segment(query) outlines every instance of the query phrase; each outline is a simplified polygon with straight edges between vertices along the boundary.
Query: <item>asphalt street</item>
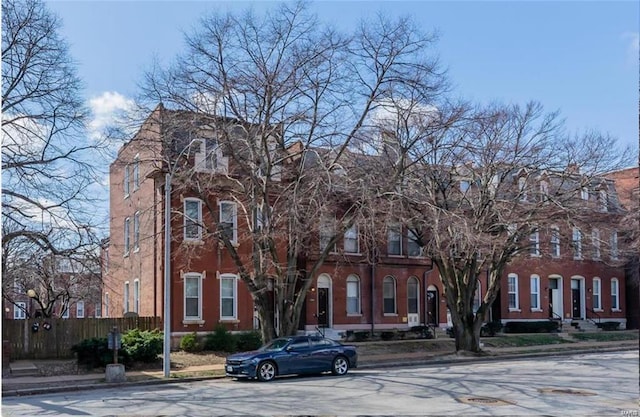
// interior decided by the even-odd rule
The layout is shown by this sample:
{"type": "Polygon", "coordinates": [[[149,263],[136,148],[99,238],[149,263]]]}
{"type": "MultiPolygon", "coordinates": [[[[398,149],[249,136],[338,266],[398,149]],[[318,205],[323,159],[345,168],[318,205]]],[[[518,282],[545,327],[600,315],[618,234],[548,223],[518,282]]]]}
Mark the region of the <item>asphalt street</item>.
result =
{"type": "Polygon", "coordinates": [[[269,383],[226,379],[152,386],[143,386],[18,397],[2,398],[2,416],[81,416],[186,415],[191,416],[236,415],[470,415],[639,416],[638,350],[621,352],[578,354],[578,355],[459,364],[354,370],[344,377],[334,377],[330,375],[282,378],[269,383]]]}

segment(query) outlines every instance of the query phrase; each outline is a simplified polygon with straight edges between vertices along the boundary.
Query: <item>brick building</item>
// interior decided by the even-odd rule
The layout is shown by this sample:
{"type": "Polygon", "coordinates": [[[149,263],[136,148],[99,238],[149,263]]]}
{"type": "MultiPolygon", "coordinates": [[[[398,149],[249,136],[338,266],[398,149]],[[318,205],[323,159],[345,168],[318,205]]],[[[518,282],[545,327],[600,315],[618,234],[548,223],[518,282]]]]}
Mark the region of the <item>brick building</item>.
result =
{"type": "MultiPolygon", "coordinates": [[[[110,169],[110,239],[104,255],[107,259],[104,275],[103,314],[115,317],[131,311],[143,316],[161,316],[163,311],[164,279],[164,203],[166,173],[178,175],[181,161],[188,152],[188,165],[202,168],[202,174],[213,176],[227,173],[232,163],[222,152],[209,150],[205,133],[195,134],[182,128],[173,131],[170,119],[190,117],[187,113],[167,110],[160,106],[149,116],[138,132],[119,152],[110,169]]],[[[306,296],[299,328],[308,332],[323,326],[331,336],[349,330],[376,330],[406,328],[422,324],[448,327],[447,309],[437,271],[430,260],[422,255],[415,236],[401,225],[387,232],[387,241],[378,248],[375,260],[361,251],[359,230],[354,224],[335,243],[335,248],[312,278],[313,282],[306,296]]],[[[171,192],[171,212],[183,214],[171,218],[171,325],[173,340],[186,333],[212,331],[220,322],[232,330],[250,330],[258,326],[252,298],[225,246],[216,240],[202,236],[201,223],[218,224],[219,229],[233,237],[233,246],[241,258],[251,259],[251,246],[241,239],[247,226],[231,195],[223,193],[198,198],[187,189],[171,192]]],[[[593,319],[625,323],[624,273],[615,263],[604,262],[616,254],[603,249],[596,253],[596,243],[615,236],[596,236],[597,231],[561,231],[551,228],[532,236],[533,253],[516,258],[505,272],[499,297],[494,304],[489,319],[507,321],[561,319],[565,321],[593,319]]],[[[595,202],[604,188],[600,187],[582,197],[595,202]]],[[[311,265],[316,255],[308,253],[301,263],[311,265]]],[[[615,193],[609,188],[609,202],[616,206],[615,193]]],[[[482,297],[486,283],[481,282],[478,297],[482,297]]]]}

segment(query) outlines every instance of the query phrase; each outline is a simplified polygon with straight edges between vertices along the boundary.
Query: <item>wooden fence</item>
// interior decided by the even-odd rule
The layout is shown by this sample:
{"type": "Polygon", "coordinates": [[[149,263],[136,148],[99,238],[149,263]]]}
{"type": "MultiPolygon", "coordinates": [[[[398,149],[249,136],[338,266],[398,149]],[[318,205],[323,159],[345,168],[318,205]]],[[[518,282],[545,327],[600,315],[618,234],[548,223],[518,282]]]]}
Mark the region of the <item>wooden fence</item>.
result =
{"type": "Polygon", "coordinates": [[[3,340],[9,344],[3,343],[3,347],[9,347],[10,360],[25,359],[54,359],[73,358],[71,347],[85,339],[96,337],[106,337],[115,326],[121,334],[128,330],[136,328],[143,330],[162,329],[162,320],[158,317],[132,317],[128,318],[105,318],[61,319],[57,318],[47,319],[3,320],[3,340]]]}

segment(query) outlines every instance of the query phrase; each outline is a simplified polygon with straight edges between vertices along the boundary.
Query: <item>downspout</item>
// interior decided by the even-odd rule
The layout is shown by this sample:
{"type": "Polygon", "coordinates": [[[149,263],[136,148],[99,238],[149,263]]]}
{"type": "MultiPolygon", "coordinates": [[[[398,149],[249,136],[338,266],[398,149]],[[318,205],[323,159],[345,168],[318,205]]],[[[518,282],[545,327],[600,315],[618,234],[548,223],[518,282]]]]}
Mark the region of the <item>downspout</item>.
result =
{"type": "MultiPolygon", "coordinates": [[[[429,275],[433,270],[433,262],[431,259],[431,263],[429,269],[425,270],[423,274],[423,278],[424,298],[423,296],[424,302],[424,320],[425,326],[429,327],[428,316],[428,307],[427,303],[428,297],[428,283],[427,278],[429,275]]],[[[436,306],[437,310],[439,307],[437,304],[436,306]]],[[[434,339],[435,337],[435,330],[434,332],[434,339]]]]}
{"type": "Polygon", "coordinates": [[[373,255],[370,270],[370,278],[371,282],[370,289],[371,290],[370,297],[370,306],[371,328],[371,337],[373,337],[375,329],[375,305],[376,307],[375,298],[375,279],[376,273],[377,253],[377,249],[373,249],[373,255]]]}
{"type": "MultiPolygon", "coordinates": [[[[153,316],[158,318],[158,288],[157,290],[158,282],[158,274],[157,253],[158,239],[154,238],[153,242],[153,293],[154,299],[153,316]]],[[[158,236],[157,231],[158,207],[157,209],[158,199],[158,193],[157,182],[154,178],[154,186],[153,209],[153,236],[158,236]]]]}

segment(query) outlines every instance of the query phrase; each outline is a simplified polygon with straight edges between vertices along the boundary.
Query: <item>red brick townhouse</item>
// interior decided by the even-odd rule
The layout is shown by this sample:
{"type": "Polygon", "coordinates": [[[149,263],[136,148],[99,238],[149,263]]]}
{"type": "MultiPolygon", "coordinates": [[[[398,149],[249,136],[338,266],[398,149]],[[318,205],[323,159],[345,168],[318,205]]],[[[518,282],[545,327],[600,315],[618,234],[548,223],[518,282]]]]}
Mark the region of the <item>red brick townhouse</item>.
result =
{"type": "MultiPolygon", "coordinates": [[[[193,117],[191,113],[166,110],[160,105],[148,118],[134,137],[122,147],[110,168],[110,239],[103,256],[108,266],[104,274],[103,314],[114,317],[133,311],[143,316],[162,316],[164,288],[164,190],[167,167],[178,176],[177,163],[166,155],[181,156],[187,145],[197,142],[189,152],[194,154],[189,163],[202,169],[202,175],[225,175],[233,162],[223,153],[207,158],[206,133],[197,134],[197,129],[172,129],[171,120],[193,117]]],[[[447,310],[437,272],[428,258],[423,257],[415,235],[401,225],[390,227],[386,233],[386,242],[378,248],[376,262],[371,262],[361,248],[362,237],[355,223],[335,244],[335,248],[312,279],[313,284],[307,294],[298,329],[310,331],[323,326],[330,335],[350,330],[400,329],[427,323],[442,327],[447,327],[447,310]]],[[[232,330],[249,330],[257,327],[252,298],[224,246],[211,239],[203,239],[198,223],[217,223],[219,228],[233,236],[234,244],[240,255],[250,259],[250,245],[241,241],[246,227],[232,197],[224,193],[199,199],[187,189],[176,189],[171,195],[171,211],[184,214],[173,217],[171,223],[171,327],[174,346],[180,336],[194,331],[203,332],[212,331],[220,322],[232,330]],[[203,206],[214,207],[213,211],[203,210],[203,206]]],[[[564,320],[596,318],[605,321],[615,320],[624,323],[624,277],[620,269],[604,261],[616,256],[614,251],[595,251],[596,246],[589,243],[604,240],[593,230],[573,231],[550,229],[533,236],[536,250],[529,255],[520,257],[505,273],[501,294],[493,309],[491,319],[510,320],[546,320],[560,317],[564,320]]],[[[599,190],[584,190],[583,199],[596,200],[599,190]]],[[[317,239],[320,244],[327,239],[320,227],[317,239]]],[[[316,255],[308,253],[306,263],[311,263],[316,255]]]]}

